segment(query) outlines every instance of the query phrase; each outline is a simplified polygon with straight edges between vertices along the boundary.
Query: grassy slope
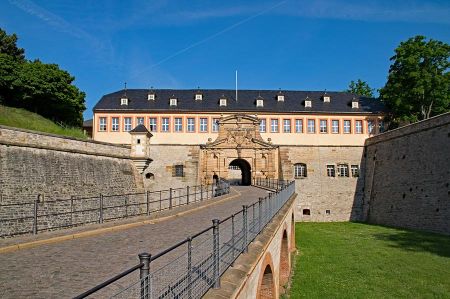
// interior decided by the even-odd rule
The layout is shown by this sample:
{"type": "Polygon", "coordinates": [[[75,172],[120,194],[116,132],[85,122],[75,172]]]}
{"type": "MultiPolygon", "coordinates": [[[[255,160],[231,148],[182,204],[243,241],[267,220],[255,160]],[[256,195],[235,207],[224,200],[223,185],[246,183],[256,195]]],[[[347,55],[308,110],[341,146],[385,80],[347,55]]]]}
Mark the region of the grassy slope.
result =
{"type": "Polygon", "coordinates": [[[8,107],[0,105],[0,125],[2,125],[20,128],[66,136],[87,139],[81,130],[82,129],[68,129],[62,128],[53,122],[37,114],[28,111],[23,109],[8,107]]]}
{"type": "Polygon", "coordinates": [[[292,286],[290,293],[290,298],[450,298],[450,237],[434,234],[409,231],[355,223],[301,223],[296,226],[296,243],[301,255],[297,256],[292,286]]]}

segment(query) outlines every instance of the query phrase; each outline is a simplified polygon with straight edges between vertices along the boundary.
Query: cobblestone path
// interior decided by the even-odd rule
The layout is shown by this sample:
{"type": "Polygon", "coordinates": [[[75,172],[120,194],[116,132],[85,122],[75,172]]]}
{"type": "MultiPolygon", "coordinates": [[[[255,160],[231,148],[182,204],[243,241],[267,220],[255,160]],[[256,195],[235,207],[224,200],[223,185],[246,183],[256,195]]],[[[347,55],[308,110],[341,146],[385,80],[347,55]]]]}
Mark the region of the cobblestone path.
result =
{"type": "MultiPolygon", "coordinates": [[[[138,263],[137,253],[146,252],[155,254],[169,247],[191,235],[211,225],[214,218],[222,219],[241,209],[243,204],[251,204],[259,198],[267,195],[267,191],[253,187],[240,187],[233,187],[241,193],[240,197],[224,201],[197,211],[156,223],[103,234],[25,249],[14,252],[0,254],[0,298],[70,298],[77,295],[138,263]]],[[[102,298],[113,293],[103,293],[93,294],[92,298],[102,298]]],[[[138,279],[139,272],[132,273],[133,279],[138,279]]],[[[122,287],[129,283],[124,281],[122,287]]]]}

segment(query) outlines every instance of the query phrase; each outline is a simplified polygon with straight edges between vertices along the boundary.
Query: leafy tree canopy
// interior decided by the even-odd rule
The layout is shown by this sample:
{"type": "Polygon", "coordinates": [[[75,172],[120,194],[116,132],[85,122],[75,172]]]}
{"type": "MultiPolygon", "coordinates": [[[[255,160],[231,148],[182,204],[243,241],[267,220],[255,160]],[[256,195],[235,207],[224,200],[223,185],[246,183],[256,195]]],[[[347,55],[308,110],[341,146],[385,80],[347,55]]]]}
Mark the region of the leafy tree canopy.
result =
{"type": "Polygon", "coordinates": [[[17,38],[16,34],[8,35],[5,31],[0,28],[0,53],[6,54],[12,57],[17,61],[21,61],[23,62],[25,60],[24,49],[17,47],[17,38]]]}
{"type": "Polygon", "coordinates": [[[393,63],[390,67],[387,83],[380,91],[380,97],[387,105],[391,110],[393,123],[410,122],[415,122],[450,110],[450,81],[449,66],[450,46],[443,42],[431,39],[427,41],[424,36],[416,36],[400,43],[395,51],[395,55],[390,59],[393,63]]]}
{"type": "Polygon", "coordinates": [[[14,34],[9,36],[0,28],[0,101],[9,106],[20,107],[39,114],[50,119],[61,122],[71,126],[81,126],[83,121],[82,114],[85,109],[85,93],[80,91],[76,86],[72,84],[75,78],[66,71],[62,70],[55,64],[45,64],[38,60],[32,61],[25,60],[23,54],[23,49],[19,49],[15,45],[17,38],[14,34]]]}
{"type": "Polygon", "coordinates": [[[347,90],[346,91],[354,94],[369,97],[373,97],[373,93],[374,89],[371,88],[367,82],[363,81],[360,79],[359,78],[356,82],[352,80],[349,84],[349,86],[347,90]]]}

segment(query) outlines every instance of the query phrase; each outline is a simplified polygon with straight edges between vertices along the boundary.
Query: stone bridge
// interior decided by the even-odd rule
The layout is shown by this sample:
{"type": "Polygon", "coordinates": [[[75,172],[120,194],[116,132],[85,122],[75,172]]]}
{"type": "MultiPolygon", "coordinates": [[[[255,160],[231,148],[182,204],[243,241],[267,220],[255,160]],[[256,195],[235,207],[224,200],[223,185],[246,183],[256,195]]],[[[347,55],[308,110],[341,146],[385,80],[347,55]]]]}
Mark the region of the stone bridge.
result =
{"type": "MultiPolygon", "coordinates": [[[[223,219],[242,209],[242,205],[248,205],[267,195],[267,190],[250,186],[235,186],[229,195],[220,198],[189,209],[181,210],[174,209],[172,214],[155,219],[137,218],[126,221],[46,233],[0,241],[0,298],[67,298],[75,296],[137,264],[137,253],[146,252],[157,253],[211,225],[211,219],[223,219]]],[[[294,248],[294,220],[295,194],[249,247],[249,252],[240,256],[221,278],[222,287],[206,294],[206,298],[216,298],[222,296],[229,298],[278,298],[289,276],[291,262],[290,253],[294,248]]],[[[128,276],[92,295],[93,298],[110,297],[137,280],[138,272],[128,276]]],[[[156,262],[162,264],[169,262],[170,257],[163,257],[156,262]]]]}

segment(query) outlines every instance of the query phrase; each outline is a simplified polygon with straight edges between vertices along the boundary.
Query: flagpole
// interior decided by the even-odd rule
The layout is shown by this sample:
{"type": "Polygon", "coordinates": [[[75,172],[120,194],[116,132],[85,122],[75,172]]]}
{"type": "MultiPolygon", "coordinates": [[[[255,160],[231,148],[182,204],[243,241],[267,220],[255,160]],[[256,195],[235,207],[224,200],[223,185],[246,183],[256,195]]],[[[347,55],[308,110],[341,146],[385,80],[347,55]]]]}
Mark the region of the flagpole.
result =
{"type": "Polygon", "coordinates": [[[236,94],[235,98],[237,103],[238,99],[238,72],[236,69],[235,75],[235,79],[236,83],[235,81],[236,89],[236,94]]]}

